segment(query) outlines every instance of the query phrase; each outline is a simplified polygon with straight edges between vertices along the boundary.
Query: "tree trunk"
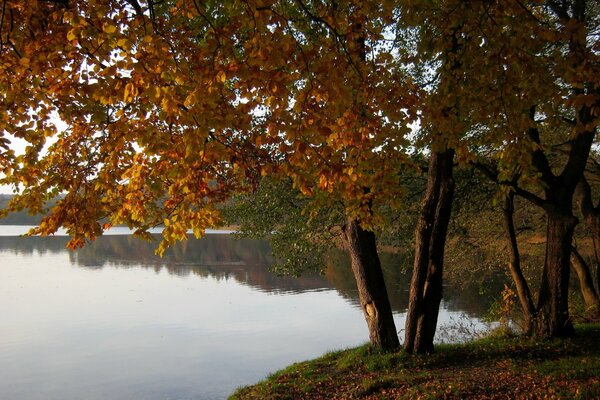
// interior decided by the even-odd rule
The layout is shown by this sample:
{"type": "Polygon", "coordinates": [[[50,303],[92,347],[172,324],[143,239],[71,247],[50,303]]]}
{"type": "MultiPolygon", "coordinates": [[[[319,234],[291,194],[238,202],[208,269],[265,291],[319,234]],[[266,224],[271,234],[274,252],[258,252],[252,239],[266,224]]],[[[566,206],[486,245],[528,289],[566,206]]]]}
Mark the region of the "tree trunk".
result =
{"type": "Polygon", "coordinates": [[[375,233],[363,230],[357,220],[349,220],[344,228],[344,232],[351,259],[351,265],[357,285],[360,303],[368,326],[371,345],[378,347],[386,351],[391,351],[399,348],[399,341],[386,288],[379,258],[377,253],[375,233]]]}
{"type": "Polygon", "coordinates": [[[547,232],[546,255],[538,303],[538,311],[534,325],[534,333],[538,336],[565,337],[574,335],[574,328],[569,317],[568,304],[568,296],[571,250],[571,246],[574,229],[578,220],[572,215],[555,211],[547,211],[547,232]]]}
{"type": "Polygon", "coordinates": [[[527,334],[531,333],[532,327],[532,323],[535,313],[535,308],[529,287],[521,269],[520,260],[520,256],[513,217],[514,211],[514,192],[511,191],[505,200],[503,210],[506,236],[509,243],[510,251],[509,269],[517,291],[524,319],[525,331],[527,334]]]}
{"type": "Polygon", "coordinates": [[[596,274],[596,289],[599,294],[600,292],[600,211],[597,207],[592,214],[587,218],[592,232],[592,237],[594,249],[595,268],[596,274]]]}
{"type": "Polygon", "coordinates": [[[433,340],[436,329],[440,303],[442,298],[443,266],[445,244],[454,193],[453,164],[454,150],[446,150],[441,152],[432,152],[430,157],[426,192],[421,205],[421,212],[416,229],[415,258],[410,290],[409,304],[406,322],[404,349],[410,353],[429,353],[433,351],[433,340]]]}
{"type": "Polygon", "coordinates": [[[580,289],[584,302],[586,310],[597,312],[600,308],[600,300],[598,294],[595,289],[593,279],[591,275],[590,270],[587,264],[576,248],[572,248],[571,261],[571,265],[575,271],[579,279],[580,289]]]}
{"type": "Polygon", "coordinates": [[[580,208],[581,214],[591,230],[596,274],[596,291],[600,293],[600,202],[595,207],[592,198],[591,188],[584,174],[580,179],[576,188],[575,197],[580,208]]]}

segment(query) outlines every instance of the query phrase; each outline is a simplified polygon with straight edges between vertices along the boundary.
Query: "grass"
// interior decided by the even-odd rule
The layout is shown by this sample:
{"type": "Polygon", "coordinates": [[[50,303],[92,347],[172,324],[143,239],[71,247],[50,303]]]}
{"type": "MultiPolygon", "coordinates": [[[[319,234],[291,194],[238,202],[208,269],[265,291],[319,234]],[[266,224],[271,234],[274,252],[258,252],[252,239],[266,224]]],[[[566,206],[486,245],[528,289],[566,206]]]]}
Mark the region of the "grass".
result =
{"type": "Polygon", "coordinates": [[[476,399],[600,399],[600,324],[578,325],[575,338],[563,339],[537,339],[496,335],[465,344],[437,346],[435,354],[424,356],[410,356],[401,351],[394,353],[380,353],[367,345],[352,349],[329,353],[317,359],[295,364],[270,376],[258,384],[238,389],[230,398],[235,400],[256,399],[476,399]]]}

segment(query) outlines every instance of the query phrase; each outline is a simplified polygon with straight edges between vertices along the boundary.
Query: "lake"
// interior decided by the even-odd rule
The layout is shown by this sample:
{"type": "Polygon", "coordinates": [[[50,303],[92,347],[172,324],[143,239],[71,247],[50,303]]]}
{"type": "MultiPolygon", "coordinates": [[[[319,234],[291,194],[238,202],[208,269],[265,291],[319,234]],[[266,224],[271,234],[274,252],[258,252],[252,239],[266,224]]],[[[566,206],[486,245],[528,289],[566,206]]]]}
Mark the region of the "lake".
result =
{"type": "MultiPolygon", "coordinates": [[[[236,239],[231,235],[213,231],[201,240],[191,239],[174,246],[161,259],[153,254],[156,244],[143,242],[118,229],[77,251],[66,250],[67,237],[18,237],[24,227],[0,226],[0,396],[2,400],[129,399],[224,399],[239,386],[253,383],[294,362],[316,357],[327,351],[359,345],[368,341],[368,332],[360,309],[348,259],[338,251],[324,262],[324,274],[308,273],[299,278],[275,276],[268,271],[272,262],[267,241],[236,239]]],[[[471,330],[483,330],[487,327],[478,320],[496,293],[481,294],[477,287],[447,284],[440,320],[442,326],[466,321],[471,330]]],[[[410,278],[404,257],[384,253],[382,258],[397,328],[403,329],[410,278]]],[[[439,340],[453,331],[447,326],[441,328],[439,340]]]]}

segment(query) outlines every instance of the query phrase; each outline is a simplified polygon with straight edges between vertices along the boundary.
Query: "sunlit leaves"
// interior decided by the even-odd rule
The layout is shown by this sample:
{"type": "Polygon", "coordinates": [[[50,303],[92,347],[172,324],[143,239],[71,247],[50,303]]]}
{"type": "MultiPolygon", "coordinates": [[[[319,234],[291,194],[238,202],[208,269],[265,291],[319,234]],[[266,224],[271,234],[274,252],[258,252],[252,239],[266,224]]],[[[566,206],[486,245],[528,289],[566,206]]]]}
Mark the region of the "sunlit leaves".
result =
{"type": "MultiPolygon", "coordinates": [[[[169,220],[165,238],[167,244],[191,230],[198,234],[218,220],[215,205],[236,193],[254,189],[261,176],[278,174],[290,178],[297,191],[312,199],[315,208],[341,203],[347,215],[359,217],[366,226],[381,224],[377,208],[399,205],[402,194],[401,169],[412,168],[409,153],[434,145],[455,147],[459,162],[468,163],[481,148],[494,153],[506,177],[518,170],[525,185],[532,185],[538,174],[531,166],[533,145],[523,134],[533,125],[528,110],[536,105],[535,119],[548,131],[564,128],[564,118],[575,121],[572,136],[594,128],[599,116],[597,93],[586,88],[598,85],[598,53],[585,48],[591,40],[586,25],[558,20],[536,2],[523,8],[519,3],[397,1],[375,2],[305,2],[305,10],[295,2],[186,1],[140,2],[141,12],[124,0],[70,1],[67,8],[53,2],[4,2],[11,24],[2,24],[0,56],[0,130],[29,142],[27,153],[18,156],[5,149],[0,152],[0,165],[5,173],[3,182],[26,190],[19,206],[37,211],[47,199],[62,192],[94,205],[97,213],[58,212],[38,233],[51,233],[60,225],[82,226],[96,236],[98,220],[127,225],[142,233],[169,220]],[[444,59],[453,34],[461,51],[444,59]],[[567,42],[572,38],[585,49],[569,55],[567,42]],[[591,117],[582,122],[580,109],[591,117]],[[411,126],[422,127],[417,137],[411,126]]],[[[73,210],[85,202],[71,200],[73,210]]]]}
{"type": "Polygon", "coordinates": [[[371,64],[362,63],[358,43],[364,37],[374,41],[384,38],[379,21],[392,21],[390,8],[372,7],[374,23],[362,32],[354,31],[367,12],[350,4],[338,9],[315,3],[302,12],[288,2],[265,2],[256,6],[235,1],[202,3],[174,1],[159,5],[142,2],[142,14],[127,1],[105,1],[90,3],[73,0],[67,8],[51,3],[38,2],[26,9],[18,2],[5,3],[14,11],[12,28],[3,25],[3,37],[11,36],[11,46],[2,47],[3,101],[9,112],[1,125],[31,144],[4,182],[26,187],[21,206],[37,211],[48,198],[64,192],[68,196],[35,233],[53,233],[60,225],[70,227],[78,245],[100,233],[102,227],[125,223],[143,236],[147,229],[167,222],[164,246],[183,238],[189,230],[200,236],[205,227],[219,223],[214,206],[234,193],[252,188],[261,176],[279,173],[289,175],[303,194],[328,193],[318,198],[317,205],[342,200],[351,214],[361,215],[367,224],[374,214],[371,208],[397,194],[396,171],[405,159],[401,154],[408,123],[415,118],[404,111],[414,103],[412,88],[405,89],[388,70],[394,58],[381,55],[371,64]],[[85,203],[93,204],[93,212],[71,213],[85,203]],[[63,120],[66,128],[53,131],[54,119],[63,120]],[[46,136],[55,144],[42,151],[46,136]]]}

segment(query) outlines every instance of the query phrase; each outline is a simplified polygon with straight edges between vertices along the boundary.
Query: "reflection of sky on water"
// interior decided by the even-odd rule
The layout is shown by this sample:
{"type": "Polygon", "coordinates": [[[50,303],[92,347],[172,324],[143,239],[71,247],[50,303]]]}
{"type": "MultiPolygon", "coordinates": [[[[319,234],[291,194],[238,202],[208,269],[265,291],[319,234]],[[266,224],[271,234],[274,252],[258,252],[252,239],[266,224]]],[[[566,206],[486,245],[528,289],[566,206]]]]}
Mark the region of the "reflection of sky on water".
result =
{"type": "MultiPolygon", "coordinates": [[[[108,236],[98,239],[94,244],[74,253],[64,249],[66,238],[0,238],[0,371],[0,391],[3,399],[168,399],[223,399],[238,386],[254,382],[293,362],[317,356],[329,350],[358,345],[368,340],[366,325],[353,297],[352,277],[345,265],[330,265],[326,276],[312,275],[298,279],[276,277],[268,272],[268,247],[264,242],[235,240],[223,235],[210,236],[202,241],[190,241],[173,250],[162,260],[151,255],[153,246],[124,236],[108,236]]],[[[404,313],[396,312],[395,317],[398,329],[403,327],[404,313]]],[[[454,311],[442,314],[441,322],[459,314],[454,311]]]]}
{"type": "Polygon", "coordinates": [[[9,257],[2,251],[3,264],[0,268],[0,313],[2,317],[0,351],[0,390],[3,399],[48,399],[83,398],[87,399],[168,398],[223,398],[237,386],[263,378],[267,373],[299,360],[316,356],[327,350],[360,343],[365,340],[362,316],[334,291],[288,295],[270,295],[239,284],[234,280],[218,280],[213,277],[176,277],[163,270],[156,273],[137,267],[125,269],[107,268],[99,270],[69,267],[68,253],[9,257]],[[321,330],[333,323],[337,331],[322,335],[321,330]]]}

